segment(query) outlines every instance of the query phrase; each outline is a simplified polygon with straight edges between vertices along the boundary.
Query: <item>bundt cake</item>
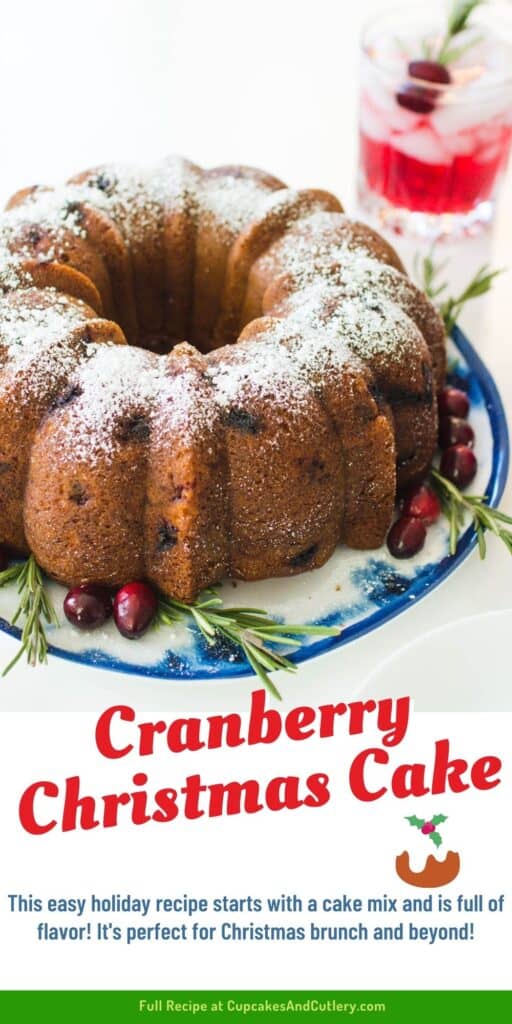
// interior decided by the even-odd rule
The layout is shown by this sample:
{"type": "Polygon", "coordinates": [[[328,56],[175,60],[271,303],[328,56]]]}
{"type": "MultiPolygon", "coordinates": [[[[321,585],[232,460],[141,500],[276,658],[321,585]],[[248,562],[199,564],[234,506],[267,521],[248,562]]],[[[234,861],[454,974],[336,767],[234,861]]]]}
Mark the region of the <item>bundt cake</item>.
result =
{"type": "Polygon", "coordinates": [[[36,187],[16,193],[0,220],[0,541],[34,555],[47,574],[69,586],[92,581],[113,586],[140,577],[156,584],[163,593],[190,603],[200,590],[228,575],[248,580],[296,574],[322,565],[340,542],[360,549],[380,546],[389,528],[398,488],[425,473],[431,461],[437,434],[436,392],[445,377],[445,340],[442,322],[430,302],[408,279],[394,250],[371,229],[346,217],[337,199],[323,191],[295,191],[260,170],[228,166],[206,171],[183,159],[170,158],[151,171],[114,166],[96,167],[58,188],[36,187]]]}

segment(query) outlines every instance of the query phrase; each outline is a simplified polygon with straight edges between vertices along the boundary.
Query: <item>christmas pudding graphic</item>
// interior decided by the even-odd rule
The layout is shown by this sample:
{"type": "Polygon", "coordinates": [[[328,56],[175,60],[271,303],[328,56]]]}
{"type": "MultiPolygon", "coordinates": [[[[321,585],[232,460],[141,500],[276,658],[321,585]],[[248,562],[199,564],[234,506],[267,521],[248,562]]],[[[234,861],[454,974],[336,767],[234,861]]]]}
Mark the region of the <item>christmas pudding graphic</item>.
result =
{"type": "MultiPolygon", "coordinates": [[[[424,867],[418,872],[411,870],[408,851],[403,851],[396,859],[395,865],[398,876],[407,884],[424,888],[435,888],[444,886],[452,882],[458,875],[460,871],[460,855],[450,850],[442,861],[430,854],[427,858],[424,867]]],[[[414,815],[405,818],[410,824],[431,840],[438,849],[442,844],[442,838],[438,830],[438,826],[447,820],[447,816],[438,813],[428,820],[419,818],[414,815]]]]}

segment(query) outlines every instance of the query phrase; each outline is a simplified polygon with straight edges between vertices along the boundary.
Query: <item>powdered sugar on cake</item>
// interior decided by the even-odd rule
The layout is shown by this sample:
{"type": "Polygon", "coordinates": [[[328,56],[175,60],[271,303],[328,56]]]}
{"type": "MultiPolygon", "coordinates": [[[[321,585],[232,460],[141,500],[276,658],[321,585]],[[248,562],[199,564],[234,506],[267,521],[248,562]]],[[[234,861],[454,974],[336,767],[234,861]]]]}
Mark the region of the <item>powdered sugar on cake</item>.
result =
{"type": "Polygon", "coordinates": [[[107,345],[92,345],[87,357],[70,380],[70,386],[76,390],[77,396],[69,407],[63,409],[71,444],[63,451],[63,457],[78,462],[82,460],[89,462],[99,456],[112,457],[118,446],[116,442],[116,432],[123,419],[130,415],[151,416],[164,371],[164,362],[152,354],[139,349],[107,345]]]}
{"type": "MultiPolygon", "coordinates": [[[[44,396],[50,382],[73,368],[76,358],[68,340],[73,331],[86,321],[79,302],[71,303],[68,298],[49,289],[41,295],[40,304],[34,303],[34,291],[27,292],[32,301],[24,304],[18,301],[14,306],[7,298],[0,299],[0,366],[4,372],[0,376],[0,389],[7,388],[19,373],[30,371],[25,386],[32,394],[44,396]]],[[[23,297],[23,292],[18,294],[19,298],[23,297]]]]}
{"type": "Polygon", "coordinates": [[[215,177],[207,178],[198,194],[198,201],[201,212],[210,222],[214,222],[220,230],[235,235],[244,229],[250,222],[263,213],[271,200],[276,195],[262,188],[261,182],[253,178],[238,177],[229,174],[219,178],[215,177]]]}
{"type": "Polygon", "coordinates": [[[81,189],[71,186],[56,190],[36,189],[20,204],[5,212],[0,221],[0,268],[13,259],[12,246],[15,242],[16,255],[18,259],[29,258],[44,261],[55,258],[58,248],[64,248],[71,232],[73,236],[85,238],[86,234],[80,204],[83,197],[81,189]],[[49,233],[51,244],[38,255],[33,256],[42,230],[49,233]]]}
{"type": "Polygon", "coordinates": [[[160,357],[136,348],[106,344],[90,345],[88,356],[70,380],[71,387],[76,388],[77,396],[65,412],[66,430],[72,442],[63,454],[74,462],[84,460],[89,464],[99,458],[108,460],[114,457],[120,446],[132,437],[136,443],[152,438],[152,446],[172,444],[175,435],[184,440],[190,439],[195,432],[208,428],[211,421],[211,412],[198,389],[197,372],[185,368],[176,373],[169,372],[173,357],[160,357]]]}
{"type": "Polygon", "coordinates": [[[393,354],[399,356],[409,344],[414,325],[396,304],[380,296],[375,301],[370,297],[340,299],[334,291],[335,309],[329,310],[329,289],[318,284],[296,295],[296,305],[285,319],[269,318],[262,321],[262,334],[258,339],[245,341],[237,345],[231,357],[214,363],[209,372],[214,383],[216,398],[220,405],[227,408],[255,396],[281,399],[287,408],[302,407],[311,401],[313,389],[317,389],[319,381],[324,383],[339,376],[341,371],[349,365],[356,367],[361,359],[393,354]]]}
{"type": "MultiPolygon", "coordinates": [[[[286,218],[280,238],[259,260],[259,268],[270,275],[285,274],[293,278],[293,289],[278,316],[267,322],[260,337],[235,347],[226,357],[215,355],[206,364],[212,399],[222,410],[265,394],[289,407],[304,408],[311,401],[312,387],[338,374],[347,364],[384,355],[403,357],[416,329],[403,309],[413,300],[414,288],[401,273],[370,256],[368,246],[351,238],[344,215],[323,211],[321,198],[285,188],[269,191],[257,176],[230,173],[203,175],[190,163],[174,157],[149,170],[112,164],[86,174],[81,181],[55,190],[37,189],[0,218],[0,288],[13,289],[24,283],[23,262],[28,259],[46,261],[59,258],[74,238],[87,238],[83,206],[90,206],[109,216],[133,249],[163,230],[167,209],[187,209],[197,221],[233,239],[253,221],[269,216],[286,218]],[[38,248],[42,230],[48,235],[38,248]]],[[[77,371],[75,350],[66,340],[86,318],[80,305],[50,289],[43,290],[52,301],[34,305],[10,304],[7,296],[0,309],[0,364],[18,373],[31,367],[31,389],[43,395],[48,382],[69,370],[70,383],[76,383],[80,393],[66,412],[74,437],[65,458],[88,459],[115,452],[117,426],[125,414],[140,413],[159,437],[208,427],[208,401],[198,393],[196,371],[170,373],[166,359],[135,348],[106,344],[85,344],[77,371]]]]}

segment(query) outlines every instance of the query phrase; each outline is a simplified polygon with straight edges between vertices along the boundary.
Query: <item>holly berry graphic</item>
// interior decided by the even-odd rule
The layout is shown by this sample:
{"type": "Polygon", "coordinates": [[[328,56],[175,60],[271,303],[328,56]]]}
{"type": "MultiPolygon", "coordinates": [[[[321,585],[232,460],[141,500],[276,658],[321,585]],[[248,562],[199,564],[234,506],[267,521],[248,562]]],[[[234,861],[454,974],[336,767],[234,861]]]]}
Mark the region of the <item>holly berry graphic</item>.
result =
{"type": "Polygon", "coordinates": [[[442,844],[442,838],[440,834],[437,830],[438,825],[443,824],[447,819],[447,815],[439,814],[434,816],[429,820],[421,819],[414,815],[406,817],[412,827],[418,828],[425,836],[427,834],[437,848],[442,844]]]}

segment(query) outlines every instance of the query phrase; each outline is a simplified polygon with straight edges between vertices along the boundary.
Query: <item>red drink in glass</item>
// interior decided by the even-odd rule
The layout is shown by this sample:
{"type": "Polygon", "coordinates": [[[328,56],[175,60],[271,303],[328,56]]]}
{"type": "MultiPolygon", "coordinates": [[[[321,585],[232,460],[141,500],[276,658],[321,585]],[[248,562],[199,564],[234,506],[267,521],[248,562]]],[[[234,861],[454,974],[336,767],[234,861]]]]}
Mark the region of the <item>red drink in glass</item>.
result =
{"type": "Polygon", "coordinates": [[[488,17],[494,10],[475,11],[475,24],[457,40],[460,53],[445,67],[444,76],[450,81],[438,82],[418,76],[437,74],[422,57],[422,53],[435,54],[443,21],[410,11],[403,18],[398,11],[375,21],[364,35],[360,107],[360,198],[363,206],[396,231],[412,230],[431,237],[474,231],[491,220],[497,183],[506,165],[512,141],[512,17],[509,38],[502,20],[494,31],[488,17]]]}

